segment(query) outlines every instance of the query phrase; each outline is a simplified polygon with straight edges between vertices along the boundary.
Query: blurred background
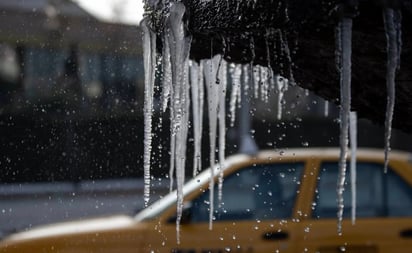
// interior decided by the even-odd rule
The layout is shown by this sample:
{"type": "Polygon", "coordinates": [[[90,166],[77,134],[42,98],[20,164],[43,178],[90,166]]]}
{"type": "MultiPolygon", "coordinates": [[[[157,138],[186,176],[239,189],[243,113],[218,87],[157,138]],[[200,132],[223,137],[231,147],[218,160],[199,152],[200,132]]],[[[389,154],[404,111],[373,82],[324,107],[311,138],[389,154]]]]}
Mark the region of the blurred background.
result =
{"type": "MultiPolygon", "coordinates": [[[[143,12],[140,0],[83,0],[0,0],[0,233],[0,237],[13,232],[52,222],[119,213],[132,215],[143,207],[142,189],[143,121],[143,96],[144,77],[141,40],[142,35],[138,25],[143,12]]],[[[252,135],[261,149],[280,149],[290,147],[337,146],[339,134],[338,110],[333,101],[327,102],[313,94],[298,87],[289,87],[282,104],[283,116],[281,120],[276,119],[278,100],[277,94],[271,92],[268,103],[255,99],[251,100],[253,126],[252,135]]],[[[162,115],[159,106],[155,106],[154,117],[154,131],[156,135],[153,147],[153,200],[168,191],[169,135],[168,114],[162,115]]],[[[365,120],[359,120],[359,146],[383,148],[383,129],[365,120]]],[[[395,130],[391,143],[394,149],[412,150],[412,137],[395,130]]],[[[237,152],[237,127],[228,127],[227,132],[227,153],[232,154],[237,152]]],[[[204,152],[208,152],[208,145],[205,131],[204,152]]],[[[156,102],[160,97],[160,91],[156,90],[156,102]]],[[[189,146],[189,161],[193,151],[189,146]]],[[[204,159],[203,168],[210,162],[204,159]]],[[[191,174],[190,161],[187,171],[191,174]]]]}

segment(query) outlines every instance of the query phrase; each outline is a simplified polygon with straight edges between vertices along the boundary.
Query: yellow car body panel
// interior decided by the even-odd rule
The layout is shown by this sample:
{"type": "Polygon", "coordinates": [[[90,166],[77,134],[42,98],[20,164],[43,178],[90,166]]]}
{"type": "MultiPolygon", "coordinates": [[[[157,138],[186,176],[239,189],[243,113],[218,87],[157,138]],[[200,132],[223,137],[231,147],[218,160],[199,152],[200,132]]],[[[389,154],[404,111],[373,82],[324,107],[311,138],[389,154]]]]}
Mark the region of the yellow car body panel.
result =
{"type": "MultiPolygon", "coordinates": [[[[291,149],[285,152],[264,151],[255,156],[238,155],[230,158],[225,162],[224,176],[237,175],[242,168],[266,164],[303,164],[301,177],[296,180],[296,195],[290,215],[285,218],[261,219],[218,220],[213,222],[213,227],[210,231],[208,221],[190,222],[182,221],[179,234],[180,242],[178,244],[175,218],[176,214],[175,193],[166,196],[141,212],[134,218],[125,216],[104,218],[65,223],[42,227],[13,235],[0,242],[0,253],[51,252],[171,252],[180,253],[215,252],[252,252],[256,253],[271,252],[308,252],[331,253],[339,252],[356,253],[409,252],[412,247],[412,217],[358,217],[353,225],[350,217],[343,220],[343,235],[337,234],[337,219],[333,217],[322,218],[314,217],[314,201],[318,195],[317,191],[322,165],[329,162],[336,163],[339,156],[339,149],[291,149]]],[[[410,163],[411,154],[402,152],[391,152],[390,169],[404,181],[410,189],[412,185],[412,167],[410,163]]],[[[208,192],[210,171],[206,171],[185,185],[185,203],[192,203],[208,192]]],[[[383,164],[383,152],[374,150],[359,150],[358,155],[358,163],[383,164]]],[[[247,200],[240,193],[238,201],[240,205],[247,200]]],[[[215,168],[215,176],[220,168],[215,168]]]]}

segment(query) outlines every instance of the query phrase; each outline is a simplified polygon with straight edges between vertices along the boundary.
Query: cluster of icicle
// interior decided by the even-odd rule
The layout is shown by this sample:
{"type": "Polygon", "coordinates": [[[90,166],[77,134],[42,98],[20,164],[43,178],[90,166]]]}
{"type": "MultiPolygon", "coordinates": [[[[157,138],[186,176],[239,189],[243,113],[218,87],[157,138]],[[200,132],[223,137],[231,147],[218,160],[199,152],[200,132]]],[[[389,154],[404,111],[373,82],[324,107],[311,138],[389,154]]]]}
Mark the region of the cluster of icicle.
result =
{"type": "MultiPolygon", "coordinates": [[[[163,113],[169,108],[171,136],[170,147],[170,189],[172,190],[176,177],[177,205],[177,239],[179,243],[179,230],[183,206],[183,184],[185,180],[186,151],[190,109],[191,105],[194,142],[193,177],[201,170],[201,162],[202,158],[201,149],[204,106],[205,99],[207,99],[210,151],[210,166],[211,170],[209,212],[211,230],[214,210],[214,177],[218,176],[218,203],[222,199],[223,169],[218,175],[214,175],[213,167],[221,168],[225,159],[226,107],[227,84],[229,77],[232,82],[230,93],[229,112],[230,124],[234,126],[236,110],[241,104],[242,93],[252,92],[256,98],[260,97],[264,101],[268,101],[269,90],[277,90],[278,98],[278,108],[277,117],[281,119],[283,94],[287,89],[288,83],[287,79],[274,75],[271,69],[261,66],[233,64],[228,64],[221,55],[211,55],[211,58],[197,62],[189,60],[191,37],[185,33],[183,19],[185,7],[181,2],[171,2],[169,14],[165,21],[164,30],[161,35],[162,46],[161,59],[162,72],[161,89],[162,93],[161,97],[163,113]],[[216,148],[219,152],[216,159],[216,148]]],[[[158,60],[156,49],[156,33],[152,31],[146,19],[141,24],[144,34],[145,101],[144,114],[145,119],[144,134],[144,196],[145,206],[150,202],[150,166],[151,158],[153,100],[156,68],[158,60]]]]}
{"type": "MultiPolygon", "coordinates": [[[[278,107],[277,118],[281,119],[283,94],[287,90],[288,80],[278,76],[274,76],[272,69],[251,64],[246,65],[228,64],[221,55],[215,55],[211,54],[211,58],[197,62],[189,60],[191,37],[185,33],[183,18],[185,7],[181,2],[168,2],[170,10],[168,15],[165,19],[164,29],[161,39],[163,45],[161,54],[162,78],[162,108],[164,112],[169,108],[171,122],[170,161],[170,169],[171,191],[174,184],[173,179],[175,173],[177,196],[177,214],[176,225],[178,243],[181,216],[183,208],[183,184],[185,180],[186,151],[189,121],[190,103],[192,108],[194,143],[193,177],[201,170],[201,141],[205,98],[207,102],[209,126],[211,175],[210,188],[210,228],[212,228],[214,196],[214,168],[223,166],[225,154],[225,125],[226,119],[225,102],[228,78],[232,81],[229,106],[230,125],[235,124],[235,113],[245,95],[252,95],[256,98],[260,96],[262,100],[268,101],[268,90],[277,90],[278,98],[278,107]],[[216,164],[216,148],[218,148],[218,164],[216,164]]],[[[351,149],[351,162],[352,222],[355,223],[356,211],[356,161],[357,139],[357,117],[356,112],[351,111],[351,83],[352,19],[345,16],[337,26],[336,39],[336,51],[337,67],[340,73],[341,104],[340,111],[340,155],[339,166],[340,170],[337,184],[338,206],[338,233],[342,234],[342,221],[344,205],[343,193],[344,191],[349,140],[351,149]]],[[[144,112],[145,119],[144,134],[144,199],[146,206],[150,198],[150,171],[152,132],[153,95],[157,62],[156,41],[156,33],[151,30],[147,20],[143,20],[141,26],[144,32],[145,103],[144,112]]],[[[401,42],[401,12],[391,9],[384,9],[384,21],[387,40],[387,106],[385,126],[385,171],[387,170],[391,131],[391,124],[393,115],[395,94],[395,75],[400,62],[401,42]]],[[[222,199],[223,171],[220,170],[218,182],[218,198],[222,199]]],[[[284,49],[289,57],[287,44],[284,49]]]]}
{"type": "MultiPolygon", "coordinates": [[[[344,17],[338,25],[336,35],[336,51],[337,67],[340,73],[340,88],[341,94],[340,99],[341,103],[340,112],[340,149],[339,172],[337,185],[338,205],[338,211],[337,215],[338,221],[338,234],[342,234],[342,225],[344,205],[343,193],[345,184],[346,170],[346,162],[348,150],[349,134],[350,136],[351,158],[350,166],[351,172],[351,188],[352,206],[351,215],[352,223],[355,223],[356,211],[356,160],[357,138],[357,117],[356,112],[351,112],[351,68],[352,46],[352,18],[344,17]]],[[[385,8],[383,12],[383,16],[387,42],[387,73],[386,77],[387,95],[387,103],[385,123],[384,172],[387,173],[388,159],[390,148],[391,129],[395,102],[395,82],[396,72],[400,65],[400,59],[402,43],[401,36],[401,11],[390,8],[385,8]]]]}

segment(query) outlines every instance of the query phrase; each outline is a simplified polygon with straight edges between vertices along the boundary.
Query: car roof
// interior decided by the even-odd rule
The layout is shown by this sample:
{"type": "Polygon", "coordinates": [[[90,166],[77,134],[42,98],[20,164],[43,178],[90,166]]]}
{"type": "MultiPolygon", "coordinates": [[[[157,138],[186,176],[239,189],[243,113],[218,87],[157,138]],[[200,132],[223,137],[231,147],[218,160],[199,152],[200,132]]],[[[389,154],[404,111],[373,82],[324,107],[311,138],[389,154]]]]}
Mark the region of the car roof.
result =
{"type": "MultiPolygon", "coordinates": [[[[239,154],[233,155],[226,158],[222,167],[223,171],[235,165],[250,162],[252,158],[255,161],[271,160],[276,161],[280,158],[285,159],[291,158],[298,159],[312,158],[325,159],[337,159],[340,154],[340,148],[290,148],[270,150],[263,150],[253,155],[239,154]]],[[[168,208],[175,203],[177,198],[176,191],[173,191],[140,212],[135,217],[135,221],[141,221],[153,218],[168,208]]],[[[183,190],[183,195],[185,196],[199,187],[207,183],[210,179],[211,173],[209,169],[206,169],[185,184],[183,190]]],[[[356,152],[357,159],[365,159],[384,160],[384,151],[380,149],[359,148],[356,152]]],[[[412,161],[412,154],[404,151],[396,151],[394,150],[390,152],[389,159],[397,160],[412,161]]],[[[220,168],[218,163],[214,168],[214,175],[218,175],[220,168]]],[[[348,157],[350,157],[350,152],[348,152],[348,157]]]]}

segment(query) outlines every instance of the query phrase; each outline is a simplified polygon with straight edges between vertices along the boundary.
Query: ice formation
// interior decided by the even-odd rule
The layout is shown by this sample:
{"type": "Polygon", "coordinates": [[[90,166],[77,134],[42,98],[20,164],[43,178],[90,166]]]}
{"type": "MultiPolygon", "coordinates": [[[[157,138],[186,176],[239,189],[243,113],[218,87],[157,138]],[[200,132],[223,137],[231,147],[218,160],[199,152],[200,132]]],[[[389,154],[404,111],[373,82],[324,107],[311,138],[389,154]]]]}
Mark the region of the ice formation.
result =
{"type": "Polygon", "coordinates": [[[390,150],[390,143],[392,128],[392,123],[393,115],[395,104],[395,82],[396,72],[400,65],[401,44],[401,12],[390,8],[386,8],[383,13],[384,21],[384,25],[386,34],[387,42],[387,74],[386,78],[387,92],[387,103],[385,125],[385,158],[384,171],[387,172],[388,162],[388,157],[390,150]]]}
{"type": "Polygon", "coordinates": [[[146,207],[150,199],[150,172],[151,156],[152,134],[152,121],[153,103],[154,81],[155,77],[156,57],[156,34],[152,31],[147,23],[147,19],[144,19],[141,24],[142,29],[144,33],[143,41],[144,55],[145,86],[144,107],[144,156],[144,202],[146,207]]]}
{"type": "MultiPolygon", "coordinates": [[[[210,59],[200,61],[203,65],[207,94],[208,107],[209,129],[210,157],[210,167],[213,168],[216,166],[216,144],[218,125],[219,122],[219,163],[222,163],[224,159],[225,141],[225,111],[226,79],[227,74],[226,71],[226,63],[222,60],[222,56],[217,55],[210,59]]],[[[209,228],[212,229],[212,224],[214,208],[214,170],[210,169],[211,177],[209,189],[210,189],[209,213],[210,219],[209,228]]],[[[219,174],[219,191],[218,195],[221,200],[222,188],[223,174],[219,174]]]]}
{"type": "MultiPolygon", "coordinates": [[[[252,58],[250,62],[242,65],[231,63],[228,67],[222,55],[215,55],[211,51],[211,58],[199,62],[189,61],[191,38],[186,34],[183,18],[185,7],[180,1],[163,0],[163,4],[169,6],[169,12],[166,16],[161,38],[162,44],[162,111],[164,112],[169,108],[171,121],[170,162],[170,180],[172,189],[174,184],[173,179],[175,173],[177,193],[177,234],[179,242],[179,229],[183,205],[183,196],[182,189],[185,178],[186,149],[189,126],[190,100],[192,104],[194,146],[193,169],[193,177],[201,170],[201,153],[204,101],[207,97],[210,151],[210,168],[223,165],[225,154],[226,111],[225,109],[228,73],[232,82],[229,104],[230,126],[234,125],[236,118],[236,110],[241,104],[240,131],[241,138],[240,152],[254,154],[257,149],[250,136],[250,113],[249,102],[250,97],[259,98],[263,101],[268,101],[269,90],[274,89],[277,94],[278,102],[276,117],[281,120],[284,93],[290,84],[294,84],[292,68],[290,67],[287,79],[274,73],[269,55],[270,51],[269,35],[278,39],[282,56],[288,61],[289,67],[293,65],[285,31],[267,29],[265,39],[268,68],[255,64],[255,43],[253,37],[250,37],[250,47],[252,58]]],[[[342,221],[344,205],[343,196],[345,183],[349,138],[351,147],[351,164],[352,222],[355,223],[356,211],[356,174],[357,118],[356,112],[351,112],[351,65],[352,43],[352,18],[343,17],[336,30],[336,65],[340,74],[340,142],[339,173],[337,182],[338,220],[338,233],[342,234],[342,221]]],[[[393,112],[395,104],[395,76],[400,64],[401,45],[401,12],[387,7],[383,13],[387,44],[387,105],[385,125],[385,171],[387,170],[393,112]]],[[[149,203],[153,99],[156,59],[156,36],[145,19],[141,25],[144,33],[145,102],[144,113],[145,119],[144,134],[144,180],[145,184],[144,195],[145,204],[149,203]]],[[[212,168],[211,171],[209,212],[211,229],[214,210],[214,173],[212,168]]],[[[218,181],[218,199],[222,199],[223,174],[221,169],[218,181]]],[[[329,112],[329,102],[325,101],[324,113],[327,118],[329,112]]]]}
{"type": "Polygon", "coordinates": [[[194,143],[194,149],[193,170],[193,176],[197,176],[197,173],[201,171],[201,158],[202,160],[201,151],[202,134],[203,124],[203,119],[204,87],[203,70],[203,66],[194,61],[190,61],[190,79],[192,99],[193,121],[194,143]]]}
{"type": "Polygon", "coordinates": [[[277,119],[280,120],[282,119],[282,112],[283,104],[284,100],[283,99],[285,91],[288,89],[288,80],[278,75],[275,77],[275,81],[277,89],[278,98],[277,115],[277,119]]]}
{"type": "Polygon", "coordinates": [[[176,230],[177,228],[177,240],[179,243],[180,227],[180,222],[183,209],[183,186],[185,179],[186,149],[188,132],[189,118],[189,107],[190,101],[188,73],[189,71],[189,55],[191,42],[191,38],[185,34],[183,20],[183,16],[185,12],[185,6],[179,2],[175,2],[170,4],[170,11],[169,16],[166,21],[166,38],[168,41],[167,45],[170,47],[170,59],[172,84],[170,88],[171,126],[171,163],[170,178],[173,179],[173,167],[176,171],[177,207],[176,230]]]}
{"type": "Polygon", "coordinates": [[[352,224],[355,224],[356,218],[356,193],[357,195],[356,186],[356,177],[357,149],[357,113],[355,112],[350,112],[350,118],[349,116],[350,125],[349,129],[350,133],[350,138],[351,158],[350,163],[351,185],[351,201],[352,199],[351,208],[351,216],[352,224]]]}
{"type": "Polygon", "coordinates": [[[338,234],[342,234],[342,225],[344,205],[344,199],[343,194],[345,189],[346,167],[346,162],[348,150],[348,141],[349,119],[351,104],[351,65],[352,43],[352,18],[342,18],[342,19],[338,26],[337,38],[338,50],[340,58],[340,64],[339,68],[340,74],[340,92],[341,90],[340,100],[341,104],[340,109],[340,147],[339,170],[337,186],[337,193],[338,211],[337,215],[338,223],[338,234]]]}
{"type": "Polygon", "coordinates": [[[236,109],[238,104],[240,107],[241,99],[241,84],[242,66],[239,64],[233,64],[233,63],[229,65],[229,73],[231,78],[232,84],[231,94],[230,99],[229,108],[230,126],[233,127],[235,122],[236,116],[236,109]]]}

